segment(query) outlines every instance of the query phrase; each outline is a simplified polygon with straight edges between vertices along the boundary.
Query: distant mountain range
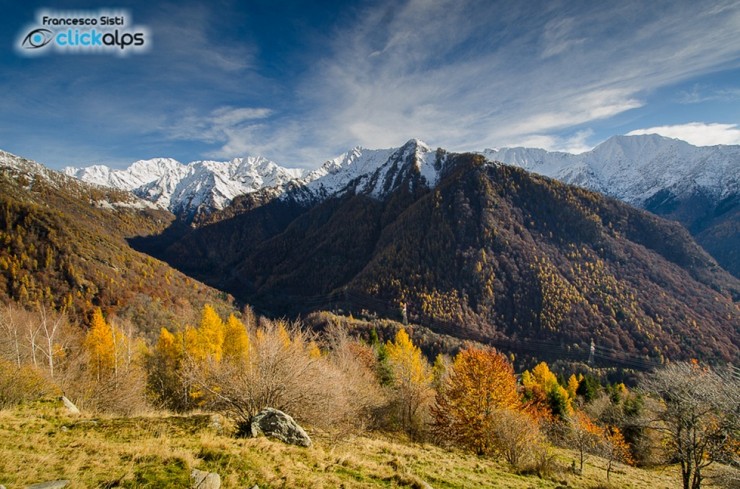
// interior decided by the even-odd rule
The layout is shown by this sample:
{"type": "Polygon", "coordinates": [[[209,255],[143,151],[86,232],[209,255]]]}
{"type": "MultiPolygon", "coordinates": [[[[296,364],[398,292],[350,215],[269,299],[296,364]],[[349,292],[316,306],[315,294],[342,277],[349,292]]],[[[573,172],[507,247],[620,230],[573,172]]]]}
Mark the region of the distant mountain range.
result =
{"type": "MultiPolygon", "coordinates": [[[[156,205],[125,191],[83,183],[13,155],[0,153],[0,236],[8,245],[0,251],[0,293],[10,299],[28,303],[50,300],[83,316],[97,305],[135,317],[158,318],[154,327],[169,320],[156,312],[166,303],[169,310],[189,311],[200,302],[217,300],[213,292],[141,252],[156,256],[173,267],[269,314],[293,316],[327,308],[399,318],[403,306],[411,319],[440,333],[527,349],[535,342],[545,342],[556,357],[583,358],[593,337],[602,353],[629,366],[653,364],[669,357],[738,361],[740,282],[718,266],[681,226],[600,194],[493,161],[493,154],[453,154],[413,140],[395,150],[353,150],[298,178],[281,180],[277,187],[260,187],[268,178],[264,175],[250,177],[252,192],[236,196],[221,210],[214,204],[194,227],[156,205]]],[[[224,167],[283,175],[264,160],[179,166],[168,159],[134,166],[160,168],[156,183],[185,167],[200,198],[199,212],[218,199],[212,168],[224,176],[224,167]],[[212,176],[196,186],[195,174],[212,176]]],[[[108,171],[137,190],[150,185],[148,169],[138,180],[108,171]]]]}
{"type": "MultiPolygon", "coordinates": [[[[697,147],[683,141],[652,135],[638,136],[615,136],[588,152],[579,155],[528,148],[487,149],[479,153],[490,161],[497,161],[608,195],[682,223],[702,246],[724,267],[736,276],[740,276],[740,146],[697,147]]],[[[87,182],[131,191],[187,220],[210,222],[208,215],[226,208],[238,197],[270,187],[272,197],[294,188],[293,197],[314,201],[341,194],[351,181],[355,185],[374,186],[370,194],[380,197],[386,187],[385,175],[378,175],[379,180],[369,180],[397,149],[371,150],[358,147],[325,163],[317,170],[288,169],[263,158],[239,158],[229,162],[197,161],[185,165],[171,159],[162,158],[139,161],[124,170],[115,170],[99,165],[83,168],[66,168],[63,172],[87,182]]],[[[422,165],[422,172],[429,185],[433,186],[437,177],[434,152],[418,141],[427,159],[422,165]]]]}
{"type": "Polygon", "coordinates": [[[286,169],[262,157],[235,158],[228,162],[206,161],[195,161],[185,165],[171,158],[159,158],[137,161],[124,170],[117,170],[101,165],[97,165],[81,168],[68,167],[63,170],[65,174],[89,183],[116,188],[128,191],[178,215],[190,218],[199,213],[208,213],[224,208],[237,196],[268,187],[280,187],[290,181],[300,178],[304,174],[302,169],[286,169]]]}
{"type": "Polygon", "coordinates": [[[663,357],[738,360],[739,322],[735,301],[740,297],[740,282],[725,271],[693,241],[685,228],[603,195],[529,173],[516,167],[490,162],[482,154],[457,154],[432,149],[414,139],[399,149],[384,151],[353,151],[323,166],[322,175],[305,184],[292,184],[280,195],[260,199],[260,191],[236,200],[239,210],[175,236],[146,237],[136,245],[153,251],[173,266],[268,313],[294,315],[327,308],[372,312],[398,318],[404,304],[411,318],[441,333],[488,342],[545,340],[563,350],[586,352],[589,339],[595,336],[601,348],[657,362],[663,357]]]}

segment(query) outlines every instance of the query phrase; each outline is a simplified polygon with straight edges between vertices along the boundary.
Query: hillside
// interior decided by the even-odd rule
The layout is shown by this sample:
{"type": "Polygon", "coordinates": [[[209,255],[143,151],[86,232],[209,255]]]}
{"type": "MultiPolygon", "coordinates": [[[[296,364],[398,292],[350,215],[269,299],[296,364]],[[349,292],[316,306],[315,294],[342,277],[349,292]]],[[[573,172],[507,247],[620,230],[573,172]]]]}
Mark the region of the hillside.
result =
{"type": "Polygon", "coordinates": [[[504,148],[482,152],[488,159],[514,165],[539,174],[603,193],[683,224],[695,238],[720,264],[737,277],[740,277],[740,257],[736,251],[740,246],[740,145],[724,145],[699,147],[680,140],[652,134],[637,136],[614,136],[590,151],[578,155],[530,148],[504,148]]]}
{"type": "MultiPolygon", "coordinates": [[[[430,487],[438,488],[493,487],[516,489],[569,487],[592,488],[606,483],[606,460],[593,456],[587,458],[583,475],[572,474],[568,469],[578,454],[569,450],[553,449],[555,471],[544,479],[532,474],[516,475],[505,463],[486,457],[481,457],[455,449],[443,449],[432,445],[413,443],[380,435],[353,436],[342,440],[329,439],[310,429],[315,445],[309,449],[286,445],[265,438],[237,439],[213,429],[209,415],[176,416],[157,414],[132,418],[72,416],[47,401],[0,412],[0,482],[10,487],[22,487],[28,484],[57,479],[70,479],[75,487],[189,487],[189,474],[193,468],[219,473],[224,488],[259,486],[263,489],[280,487],[355,488],[390,487],[430,487]]],[[[666,489],[674,487],[678,476],[676,467],[638,469],[620,464],[610,478],[615,487],[666,489]]]]}
{"type": "MultiPolygon", "coordinates": [[[[36,163],[5,153],[0,153],[0,240],[3,244],[0,254],[0,301],[13,300],[29,306],[39,303],[50,304],[84,320],[95,306],[99,306],[106,312],[124,313],[132,317],[166,318],[167,314],[199,307],[205,302],[222,303],[218,292],[185,276],[162,262],[132,249],[126,241],[131,238],[161,232],[173,221],[174,216],[127,192],[83,183],[47,169],[36,163]]],[[[150,328],[158,329],[156,324],[149,324],[150,328]]]]}
{"type": "Polygon", "coordinates": [[[197,229],[164,248],[161,256],[177,267],[272,314],[296,314],[329,307],[371,311],[399,318],[401,305],[406,304],[410,318],[443,333],[485,341],[505,339],[550,341],[587,356],[588,342],[594,337],[600,348],[650,359],[700,357],[708,360],[738,360],[738,309],[739,284],[696,244],[683,227],[595,193],[506,166],[486,162],[482,156],[433,153],[413,140],[370,174],[352,181],[332,198],[307,200],[305,189],[259,205],[231,218],[197,229]]]}

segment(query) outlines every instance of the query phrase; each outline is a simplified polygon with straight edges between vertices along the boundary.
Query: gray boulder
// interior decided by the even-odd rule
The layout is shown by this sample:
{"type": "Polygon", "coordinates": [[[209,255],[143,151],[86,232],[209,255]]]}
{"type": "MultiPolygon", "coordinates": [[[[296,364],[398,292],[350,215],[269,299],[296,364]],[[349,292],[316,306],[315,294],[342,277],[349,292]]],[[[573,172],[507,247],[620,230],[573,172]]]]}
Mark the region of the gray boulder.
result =
{"type": "Polygon", "coordinates": [[[262,435],[269,437],[275,438],[286,443],[306,447],[310,447],[312,444],[311,440],[303,428],[295,422],[293,418],[287,414],[279,410],[271,408],[266,408],[252,418],[249,427],[249,432],[250,436],[255,437],[262,435]]]}
{"type": "Polygon", "coordinates": [[[220,489],[221,481],[219,474],[193,469],[190,476],[192,484],[190,485],[194,489],[220,489]]]}

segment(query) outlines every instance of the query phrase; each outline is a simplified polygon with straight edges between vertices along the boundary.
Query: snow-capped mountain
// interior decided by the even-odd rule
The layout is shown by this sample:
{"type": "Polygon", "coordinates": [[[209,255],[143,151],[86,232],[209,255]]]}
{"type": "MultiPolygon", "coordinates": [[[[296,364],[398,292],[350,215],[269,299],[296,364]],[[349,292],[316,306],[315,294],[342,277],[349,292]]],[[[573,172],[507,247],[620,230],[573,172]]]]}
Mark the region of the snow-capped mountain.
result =
{"type": "Polygon", "coordinates": [[[195,161],[185,165],[171,158],[159,158],[137,161],[124,170],[116,170],[100,165],[78,168],[68,167],[63,170],[65,174],[90,183],[131,191],[135,194],[175,213],[190,216],[202,211],[209,212],[223,208],[231,202],[236,196],[255,191],[265,187],[280,187],[302,176],[303,170],[284,168],[271,161],[261,157],[250,157],[246,158],[236,158],[228,162],[210,161],[195,161]]]}
{"type": "Polygon", "coordinates": [[[0,169],[18,181],[23,181],[28,189],[34,188],[35,183],[40,179],[45,184],[80,198],[90,199],[90,204],[97,207],[112,209],[116,208],[147,209],[157,209],[156,205],[129,192],[123,192],[115,188],[108,188],[101,192],[96,188],[96,184],[82,181],[60,172],[52,170],[34,161],[0,150],[0,169]],[[95,188],[99,192],[91,192],[91,188],[95,188]]]}
{"type": "Polygon", "coordinates": [[[400,148],[373,150],[357,147],[352,150],[326,162],[318,169],[310,173],[303,179],[298,181],[284,198],[293,198],[297,200],[315,202],[333,196],[339,196],[349,191],[367,194],[377,198],[382,198],[406,179],[411,171],[421,177],[420,183],[430,188],[436,185],[442,165],[441,156],[420,140],[412,139],[400,148]]]}
{"type": "Polygon", "coordinates": [[[527,148],[506,148],[495,150],[487,149],[482,153],[487,159],[521,167],[526,170],[613,196],[634,205],[643,206],[652,197],[662,191],[667,191],[678,198],[698,191],[719,200],[738,193],[740,178],[740,146],[723,145],[707,147],[697,147],[683,141],[655,135],[639,136],[615,136],[602,143],[592,150],[578,155],[527,148]]]}
{"type": "Polygon", "coordinates": [[[521,167],[527,170],[606,194],[683,224],[700,244],[726,269],[740,278],[740,256],[737,252],[740,247],[740,145],[722,145],[706,147],[697,147],[683,141],[654,135],[635,136],[615,136],[588,152],[577,155],[526,148],[507,148],[496,150],[485,150],[483,154],[487,159],[521,167]]]}

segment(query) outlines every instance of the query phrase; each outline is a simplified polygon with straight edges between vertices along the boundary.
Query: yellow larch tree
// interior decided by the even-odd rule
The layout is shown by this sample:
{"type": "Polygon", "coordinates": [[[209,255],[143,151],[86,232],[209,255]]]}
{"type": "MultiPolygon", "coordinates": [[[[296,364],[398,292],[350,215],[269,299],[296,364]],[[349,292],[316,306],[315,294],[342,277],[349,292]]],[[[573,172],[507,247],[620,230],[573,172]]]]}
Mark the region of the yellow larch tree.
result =
{"type": "Polygon", "coordinates": [[[211,305],[206,304],[203,309],[198,330],[198,335],[203,349],[207,357],[212,358],[217,364],[221,360],[223,353],[225,325],[222,319],[211,305]]]}
{"type": "Polygon", "coordinates": [[[85,338],[84,347],[88,353],[90,366],[95,376],[98,381],[114,372],[116,367],[116,349],[114,339],[113,329],[104,318],[100,308],[96,308],[91,319],[91,325],[85,338]]]}
{"type": "Polygon", "coordinates": [[[399,409],[399,420],[403,428],[409,431],[414,432],[418,430],[423,422],[423,409],[431,399],[433,392],[431,388],[432,374],[429,364],[419,348],[413,344],[405,329],[401,328],[397,333],[393,341],[387,341],[386,346],[387,360],[391,370],[392,378],[392,386],[395,391],[399,409]]]}
{"type": "Polygon", "coordinates": [[[573,398],[565,388],[560,385],[555,374],[551,372],[546,362],[541,362],[530,371],[525,371],[522,375],[522,383],[524,394],[524,399],[529,403],[530,409],[539,415],[547,418],[552,417],[564,418],[572,414],[572,406],[573,398]]]}
{"type": "Polygon", "coordinates": [[[223,355],[224,360],[236,364],[243,364],[248,361],[250,350],[250,340],[245,325],[231,313],[226,322],[224,328],[223,355]]]}

